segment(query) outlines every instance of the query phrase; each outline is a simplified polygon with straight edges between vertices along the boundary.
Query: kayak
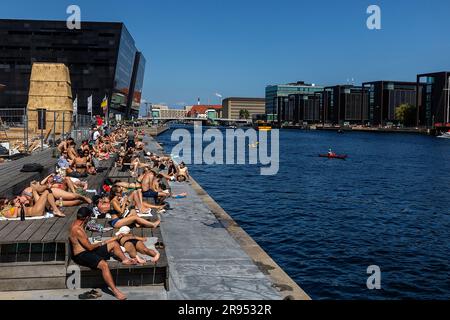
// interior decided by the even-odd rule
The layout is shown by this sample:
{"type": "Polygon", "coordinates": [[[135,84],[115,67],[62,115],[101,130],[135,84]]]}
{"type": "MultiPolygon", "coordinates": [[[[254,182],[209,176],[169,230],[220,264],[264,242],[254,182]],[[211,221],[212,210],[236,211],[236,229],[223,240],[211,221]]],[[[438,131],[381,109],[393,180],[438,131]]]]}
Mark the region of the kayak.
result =
{"type": "Polygon", "coordinates": [[[332,155],[324,154],[320,154],[319,157],[333,159],[339,159],[344,160],[349,156],[345,155],[332,155]]]}

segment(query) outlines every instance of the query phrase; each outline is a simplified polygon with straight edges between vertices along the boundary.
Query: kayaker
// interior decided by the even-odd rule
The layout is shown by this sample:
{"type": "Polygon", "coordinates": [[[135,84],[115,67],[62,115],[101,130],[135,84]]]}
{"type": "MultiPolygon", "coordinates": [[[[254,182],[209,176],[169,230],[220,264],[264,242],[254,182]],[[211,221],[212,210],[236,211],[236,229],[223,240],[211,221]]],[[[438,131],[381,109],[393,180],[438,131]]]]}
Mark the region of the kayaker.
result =
{"type": "Polygon", "coordinates": [[[329,148],[328,155],[330,157],[334,157],[337,155],[331,150],[333,149],[329,148]]]}

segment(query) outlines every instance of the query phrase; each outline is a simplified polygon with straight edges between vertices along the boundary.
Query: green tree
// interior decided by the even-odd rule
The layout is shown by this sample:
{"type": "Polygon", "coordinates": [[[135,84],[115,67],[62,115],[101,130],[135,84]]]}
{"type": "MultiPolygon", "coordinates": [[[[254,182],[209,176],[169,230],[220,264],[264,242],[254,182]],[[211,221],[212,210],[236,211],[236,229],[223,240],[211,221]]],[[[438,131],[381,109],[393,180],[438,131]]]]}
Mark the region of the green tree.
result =
{"type": "Polygon", "coordinates": [[[248,119],[250,118],[250,114],[248,110],[246,109],[241,109],[239,113],[240,120],[241,119],[248,119]]]}
{"type": "Polygon", "coordinates": [[[408,104],[400,104],[396,109],[395,114],[396,118],[399,122],[405,126],[415,126],[416,124],[416,116],[417,116],[416,112],[417,110],[415,106],[408,104]]]}

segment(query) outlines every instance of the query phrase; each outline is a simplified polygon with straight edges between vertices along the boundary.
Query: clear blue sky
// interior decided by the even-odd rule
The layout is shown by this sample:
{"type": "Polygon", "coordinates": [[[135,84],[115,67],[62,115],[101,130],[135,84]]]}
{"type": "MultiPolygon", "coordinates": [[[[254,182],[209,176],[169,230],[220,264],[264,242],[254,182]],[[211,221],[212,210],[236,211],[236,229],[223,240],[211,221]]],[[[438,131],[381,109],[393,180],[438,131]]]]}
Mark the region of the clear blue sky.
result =
{"type": "Polygon", "coordinates": [[[171,105],[193,104],[199,96],[203,102],[217,103],[219,99],[213,95],[218,92],[225,96],[263,96],[266,84],[286,83],[300,80],[323,85],[346,83],[348,78],[354,78],[357,84],[366,81],[386,79],[415,81],[415,75],[419,73],[450,70],[450,1],[446,0],[370,0],[323,1],[209,0],[127,0],[109,0],[70,1],[62,0],[37,1],[36,0],[0,1],[0,18],[48,19],[66,20],[66,9],[69,4],[78,4],[82,10],[82,19],[88,21],[123,21],[135,39],[137,45],[147,58],[147,65],[143,97],[155,103],[164,102],[171,105]],[[382,12],[382,31],[369,31],[366,26],[367,15],[366,10],[370,3],[380,5],[382,12]]]}

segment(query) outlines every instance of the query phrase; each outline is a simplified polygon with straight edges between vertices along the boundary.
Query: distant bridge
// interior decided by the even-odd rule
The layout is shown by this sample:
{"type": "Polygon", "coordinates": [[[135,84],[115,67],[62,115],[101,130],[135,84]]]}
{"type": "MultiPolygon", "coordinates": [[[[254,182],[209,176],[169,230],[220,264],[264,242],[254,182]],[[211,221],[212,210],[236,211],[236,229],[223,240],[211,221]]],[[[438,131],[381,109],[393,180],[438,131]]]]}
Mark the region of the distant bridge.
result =
{"type": "Polygon", "coordinates": [[[156,121],[164,122],[175,121],[199,121],[206,122],[211,121],[222,122],[243,123],[252,123],[252,120],[248,119],[233,119],[219,118],[215,119],[203,118],[181,117],[149,117],[147,118],[143,118],[143,120],[156,121]]]}

